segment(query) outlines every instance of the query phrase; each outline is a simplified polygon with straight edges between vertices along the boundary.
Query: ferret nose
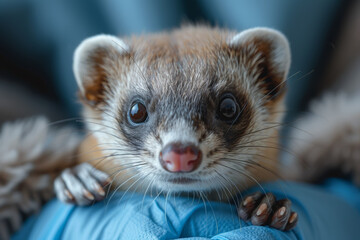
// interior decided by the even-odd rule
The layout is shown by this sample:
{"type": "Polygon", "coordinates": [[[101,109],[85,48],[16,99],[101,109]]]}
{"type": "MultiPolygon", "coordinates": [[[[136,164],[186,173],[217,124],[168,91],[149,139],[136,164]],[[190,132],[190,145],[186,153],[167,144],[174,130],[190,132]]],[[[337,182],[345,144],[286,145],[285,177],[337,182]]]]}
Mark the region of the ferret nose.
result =
{"type": "Polygon", "coordinates": [[[193,171],[200,165],[202,158],[202,154],[200,149],[194,145],[189,143],[170,143],[164,147],[160,153],[160,162],[163,168],[170,172],[189,172],[193,171]]]}

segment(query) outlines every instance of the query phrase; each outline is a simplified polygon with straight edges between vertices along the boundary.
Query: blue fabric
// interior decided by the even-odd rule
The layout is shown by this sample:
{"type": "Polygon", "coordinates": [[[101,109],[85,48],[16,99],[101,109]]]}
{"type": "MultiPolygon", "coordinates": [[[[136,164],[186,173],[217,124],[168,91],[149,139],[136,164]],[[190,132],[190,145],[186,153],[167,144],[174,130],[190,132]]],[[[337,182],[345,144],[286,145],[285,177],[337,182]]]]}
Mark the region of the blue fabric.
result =
{"type": "MultiPolygon", "coordinates": [[[[283,232],[266,227],[251,226],[248,222],[244,222],[238,219],[234,206],[224,203],[208,202],[204,205],[203,201],[179,197],[153,197],[130,193],[125,194],[121,193],[115,194],[114,197],[89,207],[79,207],[63,204],[56,200],[49,202],[40,214],[29,219],[21,230],[13,236],[12,240],[67,239],[172,239],[182,238],[191,239],[324,239],[353,239],[360,234],[360,214],[359,210],[360,191],[349,183],[341,180],[330,179],[322,187],[296,183],[275,182],[263,185],[265,190],[273,192],[279,198],[289,197],[293,203],[293,209],[299,213],[299,221],[297,226],[293,231],[283,232]]],[[[249,191],[262,190],[257,187],[249,191]]]]}

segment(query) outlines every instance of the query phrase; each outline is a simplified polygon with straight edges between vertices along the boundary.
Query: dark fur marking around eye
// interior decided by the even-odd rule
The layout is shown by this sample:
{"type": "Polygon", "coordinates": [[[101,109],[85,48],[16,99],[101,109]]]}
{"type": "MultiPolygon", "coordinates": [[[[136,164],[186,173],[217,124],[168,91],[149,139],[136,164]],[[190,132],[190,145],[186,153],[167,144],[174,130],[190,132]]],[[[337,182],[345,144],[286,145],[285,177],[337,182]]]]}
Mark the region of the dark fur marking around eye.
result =
{"type": "MultiPolygon", "coordinates": [[[[252,109],[247,98],[245,93],[237,92],[238,93],[232,92],[233,95],[237,101],[239,105],[239,113],[237,118],[233,120],[230,124],[220,119],[215,119],[216,123],[213,124],[216,126],[214,130],[216,133],[221,135],[221,139],[223,139],[225,147],[230,151],[234,148],[238,146],[238,143],[246,132],[250,125],[252,121],[253,115],[252,109]]],[[[218,101],[222,99],[220,97],[218,101]]],[[[232,88],[235,89],[237,88],[232,88]]]]}
{"type": "MultiPolygon", "coordinates": [[[[141,97],[137,94],[133,93],[132,95],[131,93],[125,98],[129,99],[129,100],[122,104],[118,110],[119,114],[118,115],[118,121],[119,129],[124,137],[126,138],[126,143],[137,150],[143,150],[144,148],[144,137],[148,133],[149,133],[151,129],[149,126],[149,124],[147,120],[144,124],[139,125],[135,125],[129,121],[128,112],[129,109],[132,105],[136,98],[137,99],[141,99],[141,97]]],[[[143,101],[145,105],[145,103],[147,101],[143,101]]]]}

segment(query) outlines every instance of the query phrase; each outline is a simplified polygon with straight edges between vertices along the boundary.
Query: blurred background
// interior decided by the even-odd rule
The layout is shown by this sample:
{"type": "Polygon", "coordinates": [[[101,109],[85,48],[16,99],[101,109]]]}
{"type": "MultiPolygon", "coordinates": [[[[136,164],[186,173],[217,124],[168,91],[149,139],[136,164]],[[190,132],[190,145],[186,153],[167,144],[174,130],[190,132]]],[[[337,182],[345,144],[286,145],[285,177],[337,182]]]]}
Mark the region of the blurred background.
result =
{"type": "Polygon", "coordinates": [[[360,1],[322,0],[315,1],[311,0],[286,1],[282,0],[156,0],[53,0],[0,0],[0,122],[38,114],[46,115],[53,121],[80,116],[80,108],[76,96],[77,88],[72,71],[72,56],[75,48],[84,38],[101,33],[113,34],[118,36],[168,30],[189,22],[207,23],[240,31],[251,27],[264,26],[280,30],[288,37],[292,51],[292,65],[288,80],[289,92],[287,102],[289,111],[288,122],[307,109],[308,101],[320,95],[324,90],[341,88],[350,91],[360,87],[360,1]]]}

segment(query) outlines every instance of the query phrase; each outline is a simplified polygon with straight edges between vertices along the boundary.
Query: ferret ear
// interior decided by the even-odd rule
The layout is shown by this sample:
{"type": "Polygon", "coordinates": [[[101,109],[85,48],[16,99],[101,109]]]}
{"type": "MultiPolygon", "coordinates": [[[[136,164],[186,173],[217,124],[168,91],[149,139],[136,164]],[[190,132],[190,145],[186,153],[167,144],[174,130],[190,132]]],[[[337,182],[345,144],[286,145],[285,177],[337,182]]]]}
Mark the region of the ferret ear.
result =
{"type": "Polygon", "coordinates": [[[278,31],[267,28],[254,28],[242,32],[234,36],[229,45],[232,50],[234,50],[236,55],[240,58],[239,62],[244,61],[242,59],[246,59],[250,72],[252,72],[255,77],[256,83],[262,89],[269,100],[274,100],[283,95],[283,93],[286,87],[284,83],[286,79],[290,66],[291,58],[289,44],[285,36],[278,31]]]}
{"type": "Polygon", "coordinates": [[[79,87],[82,99],[84,99],[89,105],[96,105],[103,101],[104,91],[109,80],[109,76],[112,70],[111,66],[116,68],[120,59],[129,52],[128,46],[119,38],[109,35],[98,35],[86,39],[79,45],[75,51],[74,56],[73,69],[77,83],[79,87]]]}

